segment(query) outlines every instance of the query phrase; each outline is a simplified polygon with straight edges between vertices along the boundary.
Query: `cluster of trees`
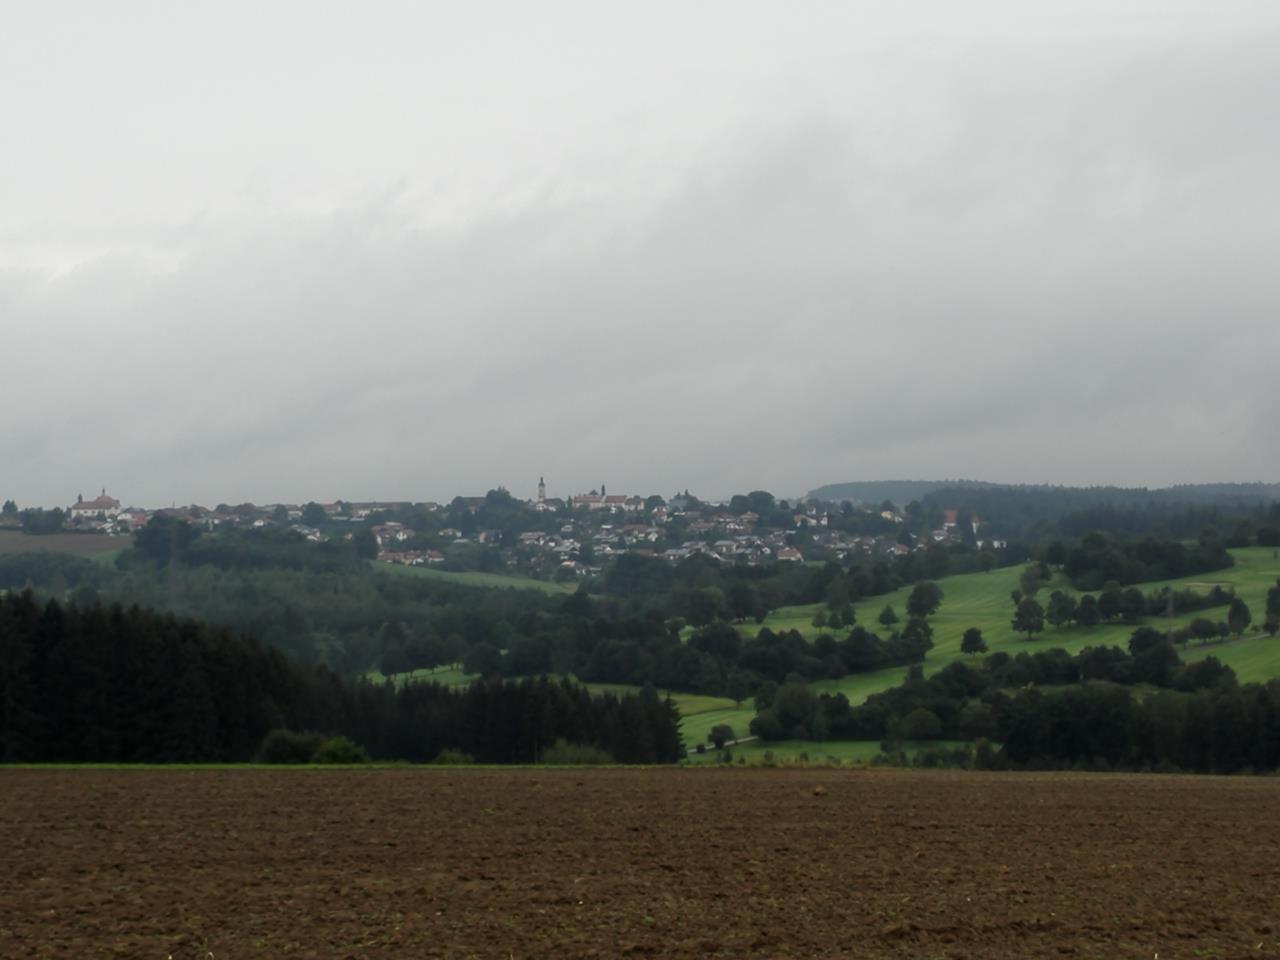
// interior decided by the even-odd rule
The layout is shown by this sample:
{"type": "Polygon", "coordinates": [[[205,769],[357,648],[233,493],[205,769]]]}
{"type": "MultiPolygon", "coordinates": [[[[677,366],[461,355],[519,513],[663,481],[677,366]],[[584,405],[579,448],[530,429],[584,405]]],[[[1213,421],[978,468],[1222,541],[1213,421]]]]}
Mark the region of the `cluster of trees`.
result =
{"type": "Polygon", "coordinates": [[[430,760],[446,748],[459,749],[485,762],[535,762],[558,740],[598,747],[620,762],[671,762],[680,754],[678,710],[651,690],[638,695],[594,696],[570,681],[483,682],[458,690],[434,684],[349,684],[322,667],[305,668],[243,636],[195,621],[133,608],[38,604],[28,591],[0,597],[0,760],[47,762],[181,762],[250,760],[271,730],[314,731],[351,738],[376,759],[430,760]]]}
{"type": "Polygon", "coordinates": [[[1078,590],[1097,590],[1110,581],[1125,585],[1154,580],[1171,579],[1230,568],[1235,562],[1214,528],[1207,528],[1193,545],[1187,545],[1181,541],[1149,537],[1133,542],[1122,542],[1100,532],[1091,532],[1073,547],[1056,540],[1045,551],[1045,562],[1061,567],[1078,590]]]}
{"type": "Polygon", "coordinates": [[[843,695],[819,695],[800,683],[779,687],[752,726],[752,732],[767,739],[787,738],[917,740],[940,739],[984,739],[1001,744],[1000,763],[1020,767],[1057,767],[1079,765],[1135,769],[1164,768],[1203,772],[1259,771],[1280,768],[1280,681],[1239,686],[1233,671],[1212,657],[1186,664],[1162,634],[1144,627],[1133,632],[1128,649],[1092,647],[1073,655],[1061,650],[1018,654],[997,653],[978,662],[955,662],[926,681],[919,668],[912,668],[902,686],[870,697],[864,705],[854,708],[843,695]],[[1137,683],[1157,688],[1154,693],[1135,693],[1137,683]]]}
{"type": "Polygon", "coordinates": [[[600,587],[603,595],[620,603],[610,609],[626,612],[657,610],[667,617],[678,617],[697,627],[717,620],[761,622],[777,606],[827,602],[835,610],[865,597],[888,593],[911,581],[909,565],[899,559],[856,562],[849,570],[833,563],[816,566],[782,563],[755,567],[722,563],[700,553],[674,565],[655,557],[626,552],[606,566],[600,587]]]}
{"type": "Polygon", "coordinates": [[[1021,587],[1011,593],[1015,609],[1012,626],[1030,638],[1044,629],[1046,624],[1059,628],[1075,625],[1089,629],[1101,623],[1118,621],[1135,625],[1147,616],[1174,615],[1229,605],[1228,622],[1232,632],[1239,634],[1250,621],[1247,607],[1235,597],[1233,590],[1216,584],[1204,594],[1188,588],[1177,590],[1166,587],[1144,594],[1137,586],[1123,587],[1116,581],[1107,582],[1097,596],[1086,594],[1078,598],[1069,592],[1058,590],[1052,591],[1043,607],[1037,599],[1042,580],[1048,573],[1045,562],[1029,564],[1021,579],[1021,587]]]}
{"type": "Polygon", "coordinates": [[[678,618],[695,627],[716,621],[761,622],[776,607],[822,603],[825,607],[822,626],[849,627],[854,624],[852,605],[868,598],[889,594],[908,584],[933,581],[952,573],[979,569],[974,553],[936,543],[925,550],[888,558],[858,558],[843,566],[837,563],[807,564],[780,563],[755,567],[722,563],[704,555],[695,555],[675,565],[654,557],[630,553],[617,557],[605,570],[600,587],[608,608],[614,615],[659,610],[666,619],[678,618]]]}
{"type": "Polygon", "coordinates": [[[377,544],[367,526],[358,527],[349,539],[334,539],[315,543],[296,532],[280,528],[233,528],[208,536],[185,520],[162,514],[152,518],[134,537],[133,550],[121,555],[120,566],[126,568],[146,563],[164,567],[178,565],[190,567],[211,566],[221,570],[302,570],[320,573],[348,570],[377,555],[377,544]]]}
{"type": "Polygon", "coordinates": [[[60,508],[55,508],[47,510],[40,508],[29,508],[16,512],[22,528],[26,533],[37,535],[46,535],[61,531],[65,526],[67,519],[67,513],[60,508]]]}
{"type": "Polygon", "coordinates": [[[842,640],[826,632],[810,642],[797,631],[776,632],[766,627],[747,639],[731,624],[718,620],[695,630],[685,643],[680,640],[681,620],[665,621],[655,614],[621,620],[579,618],[574,636],[587,656],[574,672],[590,681],[621,683],[654,683],[658,686],[727,695],[738,701],[770,684],[777,685],[794,676],[806,680],[837,677],[920,661],[932,646],[933,631],[926,618],[937,610],[943,595],[937,584],[925,581],[914,588],[908,602],[908,619],[901,629],[882,636],[855,624],[842,640]]]}

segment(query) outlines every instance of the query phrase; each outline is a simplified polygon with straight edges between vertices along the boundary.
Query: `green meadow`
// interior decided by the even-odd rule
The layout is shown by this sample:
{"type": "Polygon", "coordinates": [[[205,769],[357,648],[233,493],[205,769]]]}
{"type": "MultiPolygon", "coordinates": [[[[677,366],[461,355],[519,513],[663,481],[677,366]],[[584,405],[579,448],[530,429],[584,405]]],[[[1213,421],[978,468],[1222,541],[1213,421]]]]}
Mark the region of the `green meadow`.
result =
{"type": "Polygon", "coordinates": [[[572,593],[576,588],[576,584],[565,584],[503,574],[476,572],[457,572],[425,567],[412,567],[399,564],[380,563],[375,565],[375,569],[392,574],[438,580],[470,586],[503,589],[530,589],[553,595],[572,593]]]}
{"type": "Polygon", "coordinates": [[[370,670],[364,677],[371,682],[380,684],[389,681],[398,687],[410,682],[432,682],[448,686],[465,686],[476,679],[476,675],[468,674],[456,667],[441,667],[432,669],[425,668],[386,676],[377,670],[370,670]]]}
{"type": "MultiPolygon", "coordinates": [[[[938,581],[945,598],[930,622],[934,629],[934,646],[923,663],[926,676],[961,658],[960,641],[967,627],[981,628],[989,653],[1045,650],[1060,647],[1074,653],[1088,646],[1118,646],[1125,649],[1134,626],[1121,624],[1100,625],[1090,629],[1074,626],[1060,629],[1049,626],[1030,641],[1012,628],[1013,607],[1011,592],[1018,587],[1022,566],[984,573],[959,575],[938,581]]],[[[1280,559],[1272,548],[1243,548],[1231,550],[1236,566],[1211,574],[1140,584],[1144,593],[1165,586],[1209,589],[1214,583],[1232,587],[1251,609],[1255,628],[1264,619],[1266,594],[1280,576],[1280,559]]],[[[1180,649],[1182,658],[1193,661],[1212,654],[1234,669],[1243,683],[1280,677],[1280,642],[1251,627],[1241,638],[1202,645],[1194,642],[1180,649]]],[[[903,667],[814,683],[815,690],[843,693],[854,703],[900,682],[907,669],[903,667]]],[[[910,586],[890,594],[855,603],[857,622],[872,630],[884,632],[877,619],[886,604],[891,604],[904,620],[910,586]]],[[[763,624],[775,630],[795,629],[811,640],[821,632],[811,622],[819,604],[778,609],[763,624]]],[[[1160,630],[1175,629],[1189,624],[1197,615],[1216,620],[1226,619],[1226,607],[1177,616],[1148,618],[1145,623],[1160,630]]],[[[1074,592],[1064,577],[1060,575],[1041,588],[1038,598],[1043,606],[1053,589],[1074,592]]]]}
{"type": "MultiPolygon", "coordinates": [[[[789,763],[818,764],[825,762],[847,765],[867,765],[881,753],[879,741],[835,741],[787,740],[768,743],[755,742],[730,746],[731,762],[742,761],[749,765],[758,765],[770,762],[785,765],[789,763]]],[[[906,741],[901,744],[902,749],[909,757],[923,750],[939,750],[968,745],[965,741],[933,741],[906,741]]],[[[699,754],[691,750],[688,760],[691,764],[712,765],[723,762],[721,753],[708,745],[706,752],[699,754]]]]}

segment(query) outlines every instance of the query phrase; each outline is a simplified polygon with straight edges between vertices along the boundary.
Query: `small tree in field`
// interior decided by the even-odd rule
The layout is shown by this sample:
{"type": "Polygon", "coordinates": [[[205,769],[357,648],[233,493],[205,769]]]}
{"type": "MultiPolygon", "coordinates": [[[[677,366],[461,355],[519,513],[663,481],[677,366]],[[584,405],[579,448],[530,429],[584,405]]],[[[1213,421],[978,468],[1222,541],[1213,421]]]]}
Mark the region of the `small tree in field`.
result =
{"type": "Polygon", "coordinates": [[[1032,639],[1033,634],[1041,632],[1044,626],[1044,610],[1038,602],[1030,597],[1024,597],[1018,605],[1016,614],[1012,621],[1013,628],[1017,631],[1026,633],[1028,640],[1032,639]]]}
{"type": "Polygon", "coordinates": [[[976,627],[969,627],[963,634],[961,645],[961,653],[966,654],[985,653],[988,649],[980,629],[976,627]]]}
{"type": "Polygon", "coordinates": [[[723,748],[726,742],[736,739],[734,730],[729,724],[717,724],[711,728],[708,738],[718,750],[723,748]]]}
{"type": "Polygon", "coordinates": [[[943,596],[941,588],[935,583],[931,581],[923,581],[915,585],[908,599],[907,606],[908,613],[912,617],[925,618],[935,613],[940,605],[943,596]]]}
{"type": "Polygon", "coordinates": [[[1252,615],[1246,603],[1238,597],[1232,600],[1228,611],[1227,622],[1230,630],[1239,637],[1252,621],[1252,615]]]}
{"type": "Polygon", "coordinates": [[[899,621],[899,617],[891,604],[887,604],[879,615],[878,620],[880,624],[886,627],[890,627],[899,621]]]}

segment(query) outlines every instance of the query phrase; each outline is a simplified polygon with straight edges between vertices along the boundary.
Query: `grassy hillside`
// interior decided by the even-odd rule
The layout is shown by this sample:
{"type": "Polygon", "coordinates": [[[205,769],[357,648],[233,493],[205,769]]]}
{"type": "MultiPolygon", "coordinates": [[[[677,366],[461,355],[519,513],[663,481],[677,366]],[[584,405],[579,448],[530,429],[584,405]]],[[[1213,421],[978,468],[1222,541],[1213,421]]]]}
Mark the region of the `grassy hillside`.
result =
{"type": "MultiPolygon", "coordinates": [[[[935,644],[923,664],[928,675],[961,657],[960,642],[964,631],[972,625],[982,630],[990,652],[1004,651],[1012,654],[1060,647],[1075,652],[1087,646],[1114,645],[1125,649],[1134,627],[1121,624],[1101,625],[1091,629],[1048,627],[1031,642],[1011,628],[1013,606],[1010,594],[1018,585],[1021,567],[957,576],[939,581],[945,599],[932,620],[935,644]]],[[[1272,548],[1244,548],[1231,551],[1237,563],[1233,568],[1215,573],[1140,585],[1145,593],[1166,585],[1180,587],[1218,583],[1232,587],[1250,608],[1256,625],[1264,617],[1266,593],[1280,575],[1280,560],[1272,548]]],[[[1233,668],[1244,682],[1280,678],[1280,640],[1273,641],[1263,633],[1248,631],[1240,640],[1188,645],[1180,651],[1186,661],[1213,655],[1233,668]]],[[[841,691],[855,704],[871,694],[900,683],[906,667],[814,683],[815,689],[830,692],[841,691]]],[[[819,604],[778,609],[764,623],[774,630],[796,629],[810,639],[821,632],[810,623],[819,604]]],[[[876,617],[888,602],[904,617],[909,587],[890,595],[873,598],[854,605],[858,622],[870,629],[880,630],[876,617]]],[[[1195,614],[1149,618],[1146,623],[1161,630],[1185,626],[1196,616],[1225,619],[1226,607],[1195,614]]],[[[1042,588],[1039,598],[1043,604],[1053,589],[1072,589],[1062,576],[1042,588]]]]}

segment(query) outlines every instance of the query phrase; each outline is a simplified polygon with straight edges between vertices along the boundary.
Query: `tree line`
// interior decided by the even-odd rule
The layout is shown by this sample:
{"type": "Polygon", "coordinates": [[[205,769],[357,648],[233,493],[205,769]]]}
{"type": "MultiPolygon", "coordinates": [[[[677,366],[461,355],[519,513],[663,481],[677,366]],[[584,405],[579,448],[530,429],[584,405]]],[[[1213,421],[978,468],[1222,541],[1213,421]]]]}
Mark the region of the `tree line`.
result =
{"type": "MultiPolygon", "coordinates": [[[[1240,685],[1233,671],[1213,657],[1185,664],[1165,635],[1148,627],[1138,627],[1125,650],[1117,647],[1089,647],[1074,655],[1060,649],[1012,656],[1002,652],[978,661],[954,662],[927,680],[919,667],[911,667],[902,685],[869,697],[863,705],[854,706],[841,694],[817,694],[803,684],[787,683],[756,703],[760,710],[750,730],[765,739],[881,739],[888,746],[903,740],[978,740],[986,765],[1022,768],[1090,767],[1112,769],[1164,769],[1203,772],[1269,771],[1280,768],[1280,681],[1240,685]]],[[[1271,593],[1280,607],[1280,583],[1271,593]]]]}
{"type": "Polygon", "coordinates": [[[1227,532],[1228,546],[1280,546],[1280,506],[1275,485],[1249,484],[1196,485],[1154,490],[1139,488],[982,485],[948,485],[923,494],[905,511],[917,532],[939,527],[945,509],[959,509],[962,514],[976,514],[991,534],[1034,546],[1060,538],[1075,539],[1100,530],[1120,539],[1136,540],[1148,537],[1181,540],[1195,538],[1207,527],[1227,532]]]}

